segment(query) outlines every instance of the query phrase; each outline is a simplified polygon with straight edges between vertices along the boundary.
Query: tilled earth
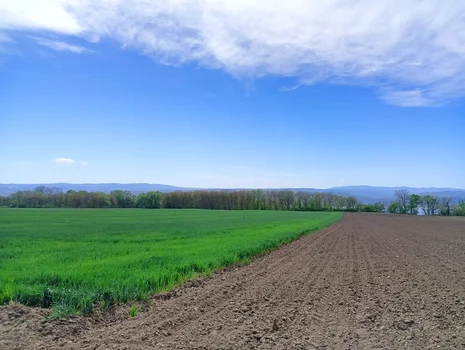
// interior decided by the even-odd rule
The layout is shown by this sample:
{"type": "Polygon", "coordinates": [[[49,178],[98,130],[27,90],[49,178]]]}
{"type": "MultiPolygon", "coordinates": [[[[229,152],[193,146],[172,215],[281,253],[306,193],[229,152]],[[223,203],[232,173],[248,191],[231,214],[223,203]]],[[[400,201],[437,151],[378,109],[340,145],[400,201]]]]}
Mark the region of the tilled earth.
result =
{"type": "Polygon", "coordinates": [[[295,349],[465,349],[465,220],[457,218],[395,216],[395,215],[346,214],[342,220],[325,230],[303,237],[280,249],[257,259],[249,265],[222,272],[186,285],[167,295],[155,297],[150,303],[141,306],[142,312],[134,318],[128,318],[129,305],[90,318],[76,317],[66,320],[46,321],[47,311],[15,305],[0,307],[0,349],[295,349]]]}

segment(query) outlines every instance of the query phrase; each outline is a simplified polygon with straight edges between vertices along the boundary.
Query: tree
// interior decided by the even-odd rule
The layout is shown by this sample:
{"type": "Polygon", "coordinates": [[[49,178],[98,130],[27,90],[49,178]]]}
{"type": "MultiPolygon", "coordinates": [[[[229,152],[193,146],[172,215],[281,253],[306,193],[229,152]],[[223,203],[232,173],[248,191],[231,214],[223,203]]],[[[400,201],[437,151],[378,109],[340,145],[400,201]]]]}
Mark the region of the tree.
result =
{"type": "Polygon", "coordinates": [[[440,202],[438,198],[434,196],[431,196],[430,202],[429,204],[431,212],[431,215],[437,215],[439,207],[440,202]]]}
{"type": "Polygon", "coordinates": [[[0,206],[12,206],[12,197],[8,196],[0,196],[0,206]]]}
{"type": "Polygon", "coordinates": [[[160,208],[161,201],[162,197],[162,193],[158,191],[150,191],[145,194],[146,198],[146,204],[145,208],[152,209],[160,208]]]}
{"type": "Polygon", "coordinates": [[[357,210],[356,209],[358,202],[356,198],[352,196],[349,196],[345,198],[345,206],[346,210],[351,211],[357,210]]]}
{"type": "Polygon", "coordinates": [[[379,202],[372,204],[373,210],[374,212],[378,212],[381,213],[385,212],[386,209],[385,208],[384,204],[380,202],[379,202]]]}
{"type": "Polygon", "coordinates": [[[333,210],[336,203],[337,197],[336,195],[330,192],[326,193],[324,193],[324,206],[326,210],[333,210]]]}
{"type": "Polygon", "coordinates": [[[418,213],[418,208],[421,198],[421,196],[416,194],[412,194],[409,198],[408,209],[410,215],[417,215],[418,213]]]}
{"type": "Polygon", "coordinates": [[[294,192],[291,190],[286,190],[282,191],[279,191],[279,200],[281,207],[281,209],[284,209],[291,210],[291,207],[293,207],[295,199],[294,192]]]}
{"type": "Polygon", "coordinates": [[[53,187],[51,188],[47,188],[47,194],[59,194],[63,193],[63,190],[61,188],[57,187],[53,187]]]}
{"type": "Polygon", "coordinates": [[[441,202],[440,215],[449,216],[452,214],[451,207],[451,197],[443,197],[441,200],[441,202]]]}
{"type": "Polygon", "coordinates": [[[439,207],[439,200],[436,196],[426,195],[421,198],[421,199],[419,203],[425,215],[436,215],[437,212],[439,207]]]}
{"type": "Polygon", "coordinates": [[[42,185],[41,186],[37,186],[34,190],[34,192],[39,193],[46,193],[47,187],[42,185]]]}
{"type": "Polygon", "coordinates": [[[341,196],[337,195],[335,201],[334,209],[339,210],[344,210],[346,207],[346,201],[344,196],[341,196]]]}
{"type": "Polygon", "coordinates": [[[452,213],[453,211],[453,215],[458,216],[465,216],[465,201],[461,200],[458,205],[459,206],[454,207],[452,213]]]}
{"type": "Polygon", "coordinates": [[[397,214],[401,213],[401,210],[402,206],[400,202],[396,201],[390,203],[387,209],[388,212],[392,214],[397,214]]]}
{"type": "Polygon", "coordinates": [[[264,209],[265,203],[265,194],[263,190],[261,189],[257,189],[252,191],[253,205],[253,209],[257,210],[264,209]]]}
{"type": "Polygon", "coordinates": [[[300,191],[296,193],[297,208],[298,206],[299,210],[308,210],[309,208],[309,203],[311,198],[310,193],[301,191],[300,191]]]}
{"type": "Polygon", "coordinates": [[[319,211],[323,209],[323,193],[317,192],[313,193],[312,192],[310,206],[312,211],[319,211]]]}
{"type": "Polygon", "coordinates": [[[115,190],[110,192],[110,196],[114,198],[116,202],[117,207],[122,208],[130,208],[134,206],[135,198],[135,197],[132,193],[128,191],[119,190],[115,190]]]}
{"type": "Polygon", "coordinates": [[[401,190],[396,190],[394,193],[394,195],[400,205],[400,213],[402,214],[406,214],[408,211],[408,205],[410,197],[410,192],[407,190],[403,189],[401,190]]]}

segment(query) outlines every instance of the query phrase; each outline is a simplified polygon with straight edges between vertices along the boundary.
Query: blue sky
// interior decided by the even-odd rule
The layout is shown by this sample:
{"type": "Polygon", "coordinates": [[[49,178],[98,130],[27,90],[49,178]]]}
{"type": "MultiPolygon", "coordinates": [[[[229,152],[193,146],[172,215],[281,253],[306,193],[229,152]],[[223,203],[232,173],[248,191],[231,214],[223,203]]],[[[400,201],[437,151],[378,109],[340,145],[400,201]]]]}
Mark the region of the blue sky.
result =
{"type": "Polygon", "coordinates": [[[465,129],[465,45],[465,23],[457,13],[465,14],[463,3],[456,1],[437,2],[432,0],[421,6],[393,0],[376,6],[371,2],[330,0],[325,6],[314,2],[292,1],[283,10],[277,1],[170,1],[158,4],[135,0],[128,2],[54,0],[45,2],[0,0],[0,183],[103,182],[143,182],[205,187],[326,187],[349,185],[465,187],[465,164],[463,136],[465,129]],[[328,14],[326,23],[317,20],[328,14]],[[359,18],[372,17],[368,22],[359,18]]]}

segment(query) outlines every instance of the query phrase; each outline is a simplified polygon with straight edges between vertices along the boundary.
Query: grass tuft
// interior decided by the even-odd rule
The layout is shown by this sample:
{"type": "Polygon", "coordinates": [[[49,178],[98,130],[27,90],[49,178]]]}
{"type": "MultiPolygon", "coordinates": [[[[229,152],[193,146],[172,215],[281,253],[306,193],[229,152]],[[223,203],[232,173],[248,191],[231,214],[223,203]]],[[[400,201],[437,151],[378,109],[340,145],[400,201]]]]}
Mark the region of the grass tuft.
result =
{"type": "Polygon", "coordinates": [[[129,317],[131,318],[137,316],[139,312],[139,308],[138,305],[134,305],[132,306],[131,307],[129,313],[129,317]]]}

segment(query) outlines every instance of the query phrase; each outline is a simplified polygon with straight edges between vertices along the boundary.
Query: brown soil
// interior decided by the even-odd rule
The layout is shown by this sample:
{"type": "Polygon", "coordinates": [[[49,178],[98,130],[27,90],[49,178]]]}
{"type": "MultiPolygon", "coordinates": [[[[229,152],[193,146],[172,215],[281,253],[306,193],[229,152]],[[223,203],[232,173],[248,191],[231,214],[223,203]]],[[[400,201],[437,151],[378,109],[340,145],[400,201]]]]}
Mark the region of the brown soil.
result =
{"type": "Polygon", "coordinates": [[[339,222],[327,229],[299,239],[281,249],[259,258],[249,265],[220,273],[182,287],[169,295],[155,298],[148,304],[142,306],[143,311],[133,319],[128,317],[129,305],[89,318],[78,317],[65,320],[49,321],[45,319],[46,311],[14,305],[0,307],[0,349],[307,349],[465,349],[465,221],[455,218],[394,216],[390,215],[348,214],[339,222]]]}

